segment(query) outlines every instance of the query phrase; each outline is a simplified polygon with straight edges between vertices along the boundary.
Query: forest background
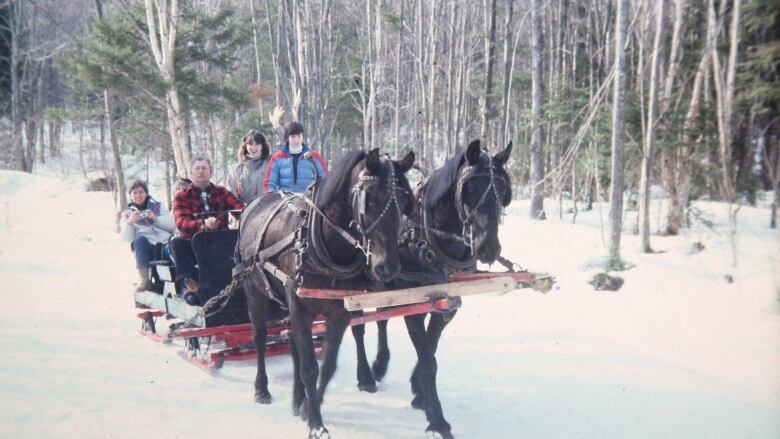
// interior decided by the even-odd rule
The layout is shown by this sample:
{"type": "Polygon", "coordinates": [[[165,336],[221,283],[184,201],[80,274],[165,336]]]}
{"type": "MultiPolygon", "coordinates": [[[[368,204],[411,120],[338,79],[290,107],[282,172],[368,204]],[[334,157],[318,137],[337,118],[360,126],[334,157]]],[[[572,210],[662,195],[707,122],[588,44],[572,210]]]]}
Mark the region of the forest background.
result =
{"type": "Polygon", "coordinates": [[[611,227],[610,264],[619,267],[620,222],[627,209],[637,209],[643,251],[651,251],[648,205],[653,185],[660,187],[670,209],[660,233],[676,234],[690,223],[690,200],[706,198],[728,202],[734,232],[740,205],[755,203],[757,194],[773,190],[770,226],[775,227],[780,194],[780,3],[773,0],[501,0],[72,0],[0,0],[0,168],[33,172],[36,166],[61,154],[65,136],[78,140],[82,171],[92,180],[101,177],[115,194],[117,209],[126,203],[125,189],[131,164],[157,162],[164,167],[164,193],[157,196],[170,203],[176,176],[186,176],[193,155],[208,155],[215,165],[215,179],[221,180],[235,160],[240,138],[252,127],[272,136],[267,112],[281,104],[290,119],[303,121],[307,138],[331,163],[347,149],[380,147],[394,157],[413,149],[423,172],[430,171],[475,137],[494,152],[511,141],[516,145],[509,166],[517,196],[532,198],[531,217],[543,219],[546,203],[573,199],[575,211],[609,198],[611,227]]]}

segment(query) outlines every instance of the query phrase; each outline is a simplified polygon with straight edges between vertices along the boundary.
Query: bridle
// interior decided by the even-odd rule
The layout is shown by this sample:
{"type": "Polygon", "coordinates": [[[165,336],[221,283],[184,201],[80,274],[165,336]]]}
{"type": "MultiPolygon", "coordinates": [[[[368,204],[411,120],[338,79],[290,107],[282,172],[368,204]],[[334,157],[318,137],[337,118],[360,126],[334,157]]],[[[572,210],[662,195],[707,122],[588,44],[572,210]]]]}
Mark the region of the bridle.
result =
{"type": "Polygon", "coordinates": [[[396,182],[396,176],[393,164],[388,159],[389,169],[387,181],[387,187],[389,195],[379,215],[370,224],[366,226],[366,207],[367,187],[370,183],[379,179],[379,176],[369,175],[365,169],[360,172],[358,180],[351,190],[352,196],[352,205],[354,210],[357,204],[357,216],[358,220],[353,222],[361,236],[362,240],[362,244],[358,247],[366,256],[367,265],[370,264],[370,249],[371,243],[368,236],[382,221],[384,217],[393,205],[398,213],[399,222],[403,215],[403,211],[397,197],[397,191],[402,191],[406,192],[406,189],[398,186],[396,182]]]}
{"type": "MultiPolygon", "coordinates": [[[[502,216],[503,206],[502,199],[496,183],[498,179],[502,180],[508,188],[509,183],[504,175],[496,175],[493,164],[493,157],[486,153],[488,160],[488,172],[478,172],[479,164],[469,165],[463,167],[456,182],[455,197],[456,208],[462,227],[461,235],[439,230],[428,226],[428,214],[426,209],[422,212],[423,228],[427,243],[433,245],[430,235],[435,235],[441,238],[463,243],[469,250],[470,258],[466,261],[457,262],[457,266],[475,262],[475,257],[473,231],[473,223],[479,209],[485,202],[491,192],[494,194],[498,215],[502,216]],[[463,200],[463,189],[467,182],[478,177],[489,177],[489,183],[485,188],[475,206],[467,213],[466,204],[463,200]]],[[[456,260],[448,260],[449,265],[456,265],[456,260]]]]}
{"type": "Polygon", "coordinates": [[[477,165],[471,165],[464,167],[457,182],[455,195],[456,199],[456,206],[459,217],[464,226],[470,226],[476,216],[479,209],[487,198],[488,194],[492,191],[494,195],[497,209],[500,215],[503,209],[503,205],[501,199],[496,183],[498,178],[504,181],[505,185],[509,185],[504,176],[497,177],[494,170],[493,158],[488,154],[488,172],[476,172],[477,165]],[[466,205],[463,201],[463,188],[468,181],[478,177],[485,177],[486,175],[489,179],[489,183],[483,192],[478,202],[470,212],[466,212],[466,205]]]}

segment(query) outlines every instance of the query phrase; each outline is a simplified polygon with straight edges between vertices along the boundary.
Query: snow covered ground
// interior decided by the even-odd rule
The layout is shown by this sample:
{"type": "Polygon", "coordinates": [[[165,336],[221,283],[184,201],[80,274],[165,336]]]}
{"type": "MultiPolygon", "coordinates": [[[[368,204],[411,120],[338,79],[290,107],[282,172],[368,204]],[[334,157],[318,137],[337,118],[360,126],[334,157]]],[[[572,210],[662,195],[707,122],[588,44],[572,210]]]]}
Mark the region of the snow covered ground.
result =
{"type": "MultiPolygon", "coordinates": [[[[595,291],[585,282],[600,269],[606,251],[597,210],[579,213],[576,225],[567,217],[540,222],[527,221],[528,203],[519,199],[511,204],[501,230],[504,255],[531,270],[554,274],[558,285],[547,296],[526,289],[502,296],[469,297],[443,337],[438,354],[440,395],[445,414],[458,438],[779,438],[780,426],[780,231],[768,229],[768,209],[744,207],[739,212],[739,265],[732,268],[724,204],[694,203],[714,225],[710,228],[700,221],[679,237],[651,237],[658,254],[638,254],[638,238],[628,232],[623,239],[623,257],[635,267],[619,274],[626,282],[618,292],[595,291]],[[690,253],[697,240],[706,246],[700,253],[690,253]]],[[[111,194],[84,192],[79,179],[1,171],[0,182],[0,437],[7,438],[178,438],[303,438],[306,424],[291,416],[291,362],[286,356],[269,359],[269,371],[274,403],[266,407],[253,403],[254,362],[231,363],[212,376],[177,357],[180,346],[156,344],[138,335],[139,322],[132,313],[133,259],[114,229],[111,194]]],[[[390,323],[391,363],[389,374],[376,394],[363,394],[356,389],[354,343],[349,332],[342,347],[339,368],[322,407],[325,421],[334,438],[424,438],[425,414],[411,408],[408,378],[415,358],[401,319],[390,323]]],[[[626,230],[632,229],[636,214],[626,214],[626,230]]],[[[375,345],[375,331],[369,326],[368,346],[375,345]]],[[[551,200],[547,214],[557,217],[551,200]]],[[[609,207],[601,206],[604,222],[609,207]]]]}

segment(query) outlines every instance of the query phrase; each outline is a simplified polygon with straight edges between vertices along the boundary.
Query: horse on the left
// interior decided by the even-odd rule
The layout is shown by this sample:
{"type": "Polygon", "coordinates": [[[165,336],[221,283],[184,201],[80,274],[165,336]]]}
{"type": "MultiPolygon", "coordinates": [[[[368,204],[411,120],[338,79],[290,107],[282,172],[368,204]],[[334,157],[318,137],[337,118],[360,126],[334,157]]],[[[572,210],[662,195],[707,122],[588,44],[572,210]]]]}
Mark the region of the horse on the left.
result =
{"type": "Polygon", "coordinates": [[[413,166],[414,154],[410,152],[399,162],[380,155],[377,148],[370,152],[354,151],[346,154],[334,167],[333,173],[316,182],[305,194],[266,193],[246,207],[241,217],[234,274],[248,272],[242,279],[257,352],[257,374],[255,384],[255,401],[266,404],[271,402],[264,357],[267,333],[265,316],[269,299],[277,301],[289,309],[292,332],[291,352],[294,366],[293,412],[308,421],[309,438],[329,437],[328,430],[323,426],[320,408],[326,388],[335,371],[338,350],[352,314],[344,309],[343,300],[308,299],[296,295],[298,288],[366,289],[378,282],[389,282],[401,271],[397,242],[401,217],[412,213],[415,205],[405,173],[413,166]],[[322,366],[319,372],[312,335],[312,324],[316,315],[323,315],[327,321],[322,366]]]}

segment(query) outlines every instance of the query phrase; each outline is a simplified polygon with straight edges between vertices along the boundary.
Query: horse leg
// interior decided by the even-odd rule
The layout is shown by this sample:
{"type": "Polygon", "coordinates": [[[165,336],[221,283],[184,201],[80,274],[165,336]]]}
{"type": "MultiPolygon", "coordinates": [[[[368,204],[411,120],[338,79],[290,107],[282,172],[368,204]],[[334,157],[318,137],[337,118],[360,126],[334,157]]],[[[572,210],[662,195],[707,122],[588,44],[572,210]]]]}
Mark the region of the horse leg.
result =
{"type": "Polygon", "coordinates": [[[365,325],[356,325],[351,328],[357,351],[357,377],[359,390],[371,393],[376,392],[376,383],[369,367],[364,343],[365,325]]]}
{"type": "Polygon", "coordinates": [[[418,362],[412,375],[412,387],[414,392],[416,387],[418,392],[414,400],[418,400],[417,396],[422,396],[419,402],[424,410],[429,424],[425,432],[446,439],[453,438],[450,425],[444,417],[438,397],[436,384],[437,364],[433,351],[428,342],[424,322],[424,315],[404,317],[409,334],[418,356],[418,362]]]}
{"type": "Polygon", "coordinates": [[[350,320],[350,313],[343,311],[339,311],[334,315],[329,315],[327,321],[327,328],[325,336],[325,354],[322,362],[319,380],[318,393],[318,401],[321,406],[326,389],[336,370],[338,353],[345,332],[350,320]]]}
{"type": "Polygon", "coordinates": [[[270,404],[272,400],[272,396],[269,391],[265,360],[265,353],[267,337],[267,332],[265,319],[267,304],[267,298],[265,291],[262,291],[245,281],[244,287],[248,308],[249,315],[253,328],[253,340],[256,349],[257,369],[255,383],[255,402],[262,404],[270,404]]]}
{"type": "Polygon", "coordinates": [[[310,439],[328,436],[328,431],[324,427],[322,423],[319,400],[316,387],[319,368],[315,354],[311,330],[313,319],[313,314],[302,308],[301,303],[294,298],[294,293],[287,296],[291,298],[290,310],[293,338],[298,359],[298,369],[305,392],[305,398],[301,407],[301,416],[308,421],[310,439]]]}
{"type": "Polygon", "coordinates": [[[387,334],[387,320],[383,320],[381,321],[377,321],[378,337],[377,351],[377,355],[372,365],[372,371],[374,379],[378,381],[381,381],[387,372],[389,363],[390,355],[387,334]]]}
{"type": "MultiPolygon", "coordinates": [[[[410,338],[415,348],[419,345],[425,342],[425,314],[406,316],[405,321],[410,338]],[[419,338],[422,340],[415,340],[419,338]]],[[[418,361],[413,370],[410,381],[411,385],[411,390],[414,397],[411,404],[413,408],[424,410],[427,403],[425,399],[425,395],[421,386],[418,371],[420,367],[420,356],[418,351],[418,361]]]]}
{"type": "Polygon", "coordinates": [[[301,379],[300,370],[300,364],[299,357],[294,340],[290,340],[290,352],[293,363],[293,387],[292,410],[293,416],[302,416],[301,409],[305,396],[305,391],[303,383],[301,379]]]}
{"type": "Polygon", "coordinates": [[[426,336],[434,356],[438,348],[438,344],[443,331],[453,318],[457,312],[457,309],[447,314],[441,313],[432,313],[428,325],[426,332],[426,336]]]}
{"type": "MultiPolygon", "coordinates": [[[[443,313],[432,313],[426,330],[425,331],[425,336],[433,354],[435,355],[441,335],[444,329],[455,315],[456,311],[454,311],[445,318],[443,313]]],[[[427,402],[420,386],[416,366],[411,377],[412,391],[415,396],[412,402],[412,407],[419,409],[424,409],[427,402]]],[[[424,321],[424,315],[418,317],[424,321]]]]}

